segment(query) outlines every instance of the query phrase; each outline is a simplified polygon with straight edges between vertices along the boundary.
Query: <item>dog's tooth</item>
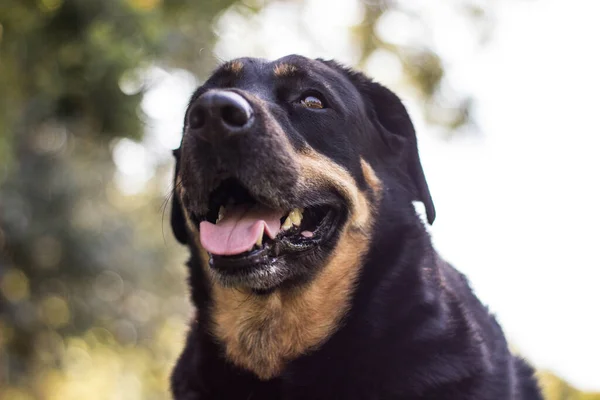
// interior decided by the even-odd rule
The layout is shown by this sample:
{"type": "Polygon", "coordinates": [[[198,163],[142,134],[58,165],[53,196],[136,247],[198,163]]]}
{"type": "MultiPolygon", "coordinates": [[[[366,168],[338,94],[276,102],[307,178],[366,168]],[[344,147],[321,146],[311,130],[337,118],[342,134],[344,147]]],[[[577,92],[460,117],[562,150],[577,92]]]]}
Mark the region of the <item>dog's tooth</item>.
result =
{"type": "Polygon", "coordinates": [[[289,215],[288,216],[285,220],[281,227],[281,230],[285,231],[289,230],[292,226],[293,225],[289,215]]]}
{"type": "Polygon", "coordinates": [[[302,213],[301,209],[297,208],[295,208],[290,212],[289,217],[291,220],[292,224],[296,226],[300,226],[302,219],[302,213]]]}
{"type": "Polygon", "coordinates": [[[225,213],[226,210],[224,206],[221,206],[218,213],[218,217],[216,223],[220,222],[224,217],[225,213]]]}
{"type": "Polygon", "coordinates": [[[261,234],[258,239],[257,238],[256,244],[259,248],[262,247],[263,241],[263,235],[261,234]]]}

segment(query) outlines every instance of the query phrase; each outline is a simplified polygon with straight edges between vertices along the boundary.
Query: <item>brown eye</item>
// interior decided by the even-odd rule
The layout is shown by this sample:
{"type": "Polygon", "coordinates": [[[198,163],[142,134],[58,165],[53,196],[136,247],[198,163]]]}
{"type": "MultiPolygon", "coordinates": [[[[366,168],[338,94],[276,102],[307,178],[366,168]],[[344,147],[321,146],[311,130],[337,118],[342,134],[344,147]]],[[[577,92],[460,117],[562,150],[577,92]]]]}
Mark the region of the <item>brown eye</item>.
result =
{"type": "Polygon", "coordinates": [[[320,109],[324,108],[323,102],[318,98],[314,96],[310,95],[305,97],[301,100],[301,104],[307,108],[320,109]]]}

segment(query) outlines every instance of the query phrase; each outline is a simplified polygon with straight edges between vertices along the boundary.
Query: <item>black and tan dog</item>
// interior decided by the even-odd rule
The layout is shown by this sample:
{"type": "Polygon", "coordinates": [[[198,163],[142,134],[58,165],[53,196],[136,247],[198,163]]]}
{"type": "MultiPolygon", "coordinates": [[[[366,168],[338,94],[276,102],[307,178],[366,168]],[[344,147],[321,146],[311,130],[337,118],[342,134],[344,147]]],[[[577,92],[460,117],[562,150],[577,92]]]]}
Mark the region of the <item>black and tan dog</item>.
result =
{"type": "Polygon", "coordinates": [[[183,352],[172,375],[172,390],[176,399],[489,399],[541,399],[532,370],[524,361],[510,354],[500,326],[473,294],[465,278],[437,255],[424,226],[411,202],[424,202],[430,224],[436,215],[418,155],[414,128],[401,101],[388,89],[334,62],[290,56],[273,62],[248,58],[232,61],[220,67],[192,97],[186,116],[181,148],[175,152],[177,163],[172,218],[174,235],[192,251],[189,264],[192,301],[197,311],[183,352]]]}

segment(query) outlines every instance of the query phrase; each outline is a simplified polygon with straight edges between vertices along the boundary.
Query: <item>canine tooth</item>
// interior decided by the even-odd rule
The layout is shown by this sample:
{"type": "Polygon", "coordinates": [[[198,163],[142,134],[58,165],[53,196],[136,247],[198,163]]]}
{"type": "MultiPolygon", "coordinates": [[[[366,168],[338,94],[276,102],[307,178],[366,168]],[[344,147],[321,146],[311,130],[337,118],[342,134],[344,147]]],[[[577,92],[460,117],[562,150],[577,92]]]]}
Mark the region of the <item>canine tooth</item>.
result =
{"type": "Polygon", "coordinates": [[[218,217],[216,221],[216,223],[220,222],[223,218],[225,214],[226,209],[224,208],[226,207],[221,206],[218,213],[218,217]]]}
{"type": "Polygon", "coordinates": [[[258,247],[262,247],[263,239],[263,235],[261,234],[258,239],[257,238],[256,244],[258,247]]]}
{"type": "Polygon", "coordinates": [[[289,217],[291,220],[292,224],[299,227],[302,220],[302,210],[298,208],[295,208],[290,212],[289,217]]]}
{"type": "Polygon", "coordinates": [[[288,216],[285,220],[281,227],[282,230],[285,231],[289,230],[292,226],[292,222],[290,218],[290,216],[288,216]]]}

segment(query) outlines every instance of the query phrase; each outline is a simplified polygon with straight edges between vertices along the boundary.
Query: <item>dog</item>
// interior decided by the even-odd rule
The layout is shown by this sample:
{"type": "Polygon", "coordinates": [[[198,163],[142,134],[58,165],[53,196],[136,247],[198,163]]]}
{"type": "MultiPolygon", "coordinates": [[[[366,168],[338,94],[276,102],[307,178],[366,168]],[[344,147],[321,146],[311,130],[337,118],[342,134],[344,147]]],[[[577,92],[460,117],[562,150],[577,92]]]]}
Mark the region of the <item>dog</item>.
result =
{"type": "Polygon", "coordinates": [[[273,61],[245,57],[222,64],[192,96],[186,113],[181,144],[177,150],[171,222],[175,238],[190,248],[189,283],[195,313],[183,351],[172,372],[171,387],[175,399],[462,399],[467,400],[542,399],[533,370],[523,359],[511,354],[499,324],[474,295],[466,278],[435,252],[423,220],[414,209],[413,201],[424,203],[429,225],[435,220],[435,209],[419,158],[414,127],[400,99],[388,89],[363,75],[334,61],[292,55],[273,61]]]}

